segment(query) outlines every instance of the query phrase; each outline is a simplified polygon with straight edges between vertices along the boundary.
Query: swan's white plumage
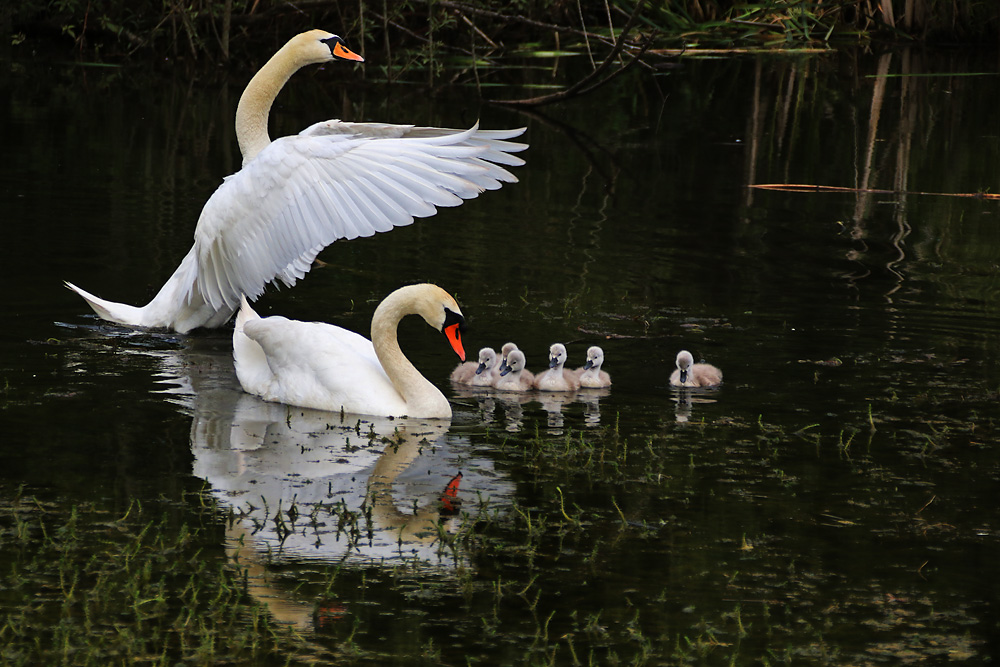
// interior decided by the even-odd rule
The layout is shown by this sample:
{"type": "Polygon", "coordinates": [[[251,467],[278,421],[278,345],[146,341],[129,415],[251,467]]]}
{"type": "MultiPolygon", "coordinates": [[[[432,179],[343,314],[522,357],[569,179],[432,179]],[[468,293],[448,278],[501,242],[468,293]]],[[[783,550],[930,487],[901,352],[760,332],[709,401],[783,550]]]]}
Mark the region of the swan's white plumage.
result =
{"type": "Polygon", "coordinates": [[[241,294],[256,299],[270,281],[292,286],[309,271],[318,252],[336,240],[369,236],[433,215],[439,207],[455,206],[484,192],[518,180],[503,166],[520,166],[524,161],[512,154],[528,146],[510,141],[525,130],[480,130],[477,124],[466,130],[330,120],[314,124],[298,134],[271,141],[267,133],[267,117],[272,102],[290,75],[304,65],[332,60],[334,34],[314,30],[294,37],[255,75],[242,96],[237,113],[237,133],[244,158],[243,169],[226,178],[204,206],[194,234],[194,246],[154,299],[142,308],[106,301],[67,282],[103,318],[135,326],[172,328],[182,333],[199,326],[214,327],[225,323],[240,304],[241,294]]]}
{"type": "Polygon", "coordinates": [[[393,416],[406,415],[406,406],[378,361],[371,341],[351,331],[319,322],[304,322],[271,315],[267,318],[249,319],[242,330],[248,340],[257,346],[265,365],[240,363],[240,367],[252,369],[239,374],[241,383],[247,391],[270,401],[320,409],[338,410],[342,407],[349,413],[372,414],[369,404],[377,400],[393,416]],[[335,378],[344,378],[350,382],[329,381],[335,378]],[[363,376],[363,382],[356,381],[363,376]]]}
{"type": "Polygon", "coordinates": [[[505,169],[476,158],[485,143],[475,137],[476,128],[461,132],[420,128],[419,138],[407,137],[406,127],[399,127],[398,136],[388,136],[383,125],[374,136],[362,132],[361,124],[342,124],[331,120],[322,126],[349,125],[357,130],[352,134],[332,131],[318,136],[304,134],[275,140],[237,174],[228,178],[206,203],[195,237],[199,267],[204,267],[194,287],[216,309],[236,308],[241,293],[256,299],[269,281],[278,279],[290,287],[306,273],[320,250],[336,240],[363,237],[411,223],[415,217],[432,215],[438,206],[454,206],[484,190],[474,179],[496,187],[516,179],[505,169]]]}
{"type": "Polygon", "coordinates": [[[382,416],[444,418],[451,417],[451,408],[443,394],[414,368],[401,352],[396,339],[396,325],[406,314],[419,314],[434,328],[443,329],[448,311],[461,318],[461,313],[455,300],[438,286],[423,284],[400,288],[385,298],[372,317],[372,340],[351,331],[325,323],[297,321],[278,316],[260,318],[243,298],[233,333],[234,358],[237,376],[244,390],[267,400],[316,409],[382,416]]]}

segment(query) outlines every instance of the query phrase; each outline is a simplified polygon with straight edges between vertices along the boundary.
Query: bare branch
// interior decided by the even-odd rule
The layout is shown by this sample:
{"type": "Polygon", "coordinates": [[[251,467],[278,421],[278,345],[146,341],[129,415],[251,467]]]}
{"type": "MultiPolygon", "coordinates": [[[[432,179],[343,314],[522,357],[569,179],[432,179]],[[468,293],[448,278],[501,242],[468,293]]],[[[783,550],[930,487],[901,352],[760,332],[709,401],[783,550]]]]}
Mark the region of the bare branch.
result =
{"type": "Polygon", "coordinates": [[[640,60],[653,42],[652,37],[646,40],[638,53],[626,64],[617,70],[600,79],[616,60],[625,48],[627,38],[647,0],[640,0],[619,35],[612,50],[601,64],[588,75],[565,90],[542,96],[517,100],[487,100],[492,103],[515,106],[536,106],[553,103],[591,92],[629,69],[640,60]]]}

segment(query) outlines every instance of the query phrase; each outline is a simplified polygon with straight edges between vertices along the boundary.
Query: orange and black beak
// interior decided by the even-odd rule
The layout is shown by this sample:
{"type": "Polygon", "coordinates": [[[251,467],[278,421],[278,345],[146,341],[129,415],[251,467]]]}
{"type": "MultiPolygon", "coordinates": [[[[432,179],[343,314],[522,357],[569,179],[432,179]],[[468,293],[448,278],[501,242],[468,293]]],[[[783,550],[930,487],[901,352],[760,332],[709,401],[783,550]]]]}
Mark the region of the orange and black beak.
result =
{"type": "Polygon", "coordinates": [[[322,41],[327,44],[330,49],[333,56],[340,59],[349,60],[359,62],[364,62],[364,58],[350,50],[338,35],[322,41]]]}
{"type": "Polygon", "coordinates": [[[462,343],[461,334],[466,328],[465,321],[463,316],[446,308],[445,311],[446,316],[442,331],[446,336],[453,349],[463,362],[466,357],[462,343]]]}

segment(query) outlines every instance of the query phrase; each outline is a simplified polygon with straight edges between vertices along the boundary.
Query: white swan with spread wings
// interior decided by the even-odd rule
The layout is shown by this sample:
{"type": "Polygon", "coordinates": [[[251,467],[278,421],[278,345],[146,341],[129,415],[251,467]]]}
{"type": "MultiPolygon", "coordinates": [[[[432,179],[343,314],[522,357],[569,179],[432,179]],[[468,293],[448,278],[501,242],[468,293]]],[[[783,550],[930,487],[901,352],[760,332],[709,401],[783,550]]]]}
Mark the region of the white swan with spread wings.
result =
{"type": "Polygon", "coordinates": [[[525,130],[480,130],[478,124],[466,130],[332,120],[318,123],[295,135],[271,140],[266,129],[271,104],[292,74],[306,65],[334,60],[362,61],[362,57],[350,51],[339,36],[316,29],[292,37],[253,77],[240,99],[236,116],[236,130],[243,159],[242,170],[226,178],[204,206],[194,234],[194,245],[150,303],[141,307],[107,301],[67,282],[104,319],[132,326],[169,328],[184,333],[198,327],[217,327],[227,322],[240,305],[241,294],[255,300],[270,281],[292,286],[308,272],[319,251],[336,240],[368,236],[412,223],[415,217],[432,216],[438,207],[455,205],[518,179],[503,167],[523,165],[523,159],[511,154],[525,149],[526,144],[509,141],[525,130]]]}

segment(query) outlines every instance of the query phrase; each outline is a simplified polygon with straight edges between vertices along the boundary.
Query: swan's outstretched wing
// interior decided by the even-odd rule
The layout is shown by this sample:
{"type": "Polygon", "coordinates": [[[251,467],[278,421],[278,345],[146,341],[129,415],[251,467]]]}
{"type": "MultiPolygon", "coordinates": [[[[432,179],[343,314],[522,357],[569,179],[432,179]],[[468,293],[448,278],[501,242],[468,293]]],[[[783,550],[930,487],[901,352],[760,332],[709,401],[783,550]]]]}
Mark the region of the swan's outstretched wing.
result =
{"type": "Polygon", "coordinates": [[[395,125],[329,121],[311,126],[298,135],[275,140],[239,172],[227,178],[205,206],[194,237],[200,273],[195,287],[206,302],[219,309],[238,307],[241,293],[256,299],[268,283],[279,279],[289,287],[308,272],[317,253],[335,240],[367,236],[413,222],[413,218],[434,215],[438,206],[455,206],[484,192],[518,180],[500,165],[515,166],[524,162],[512,154],[528,147],[508,140],[521,134],[525,128],[507,131],[455,130],[395,125]]]}

